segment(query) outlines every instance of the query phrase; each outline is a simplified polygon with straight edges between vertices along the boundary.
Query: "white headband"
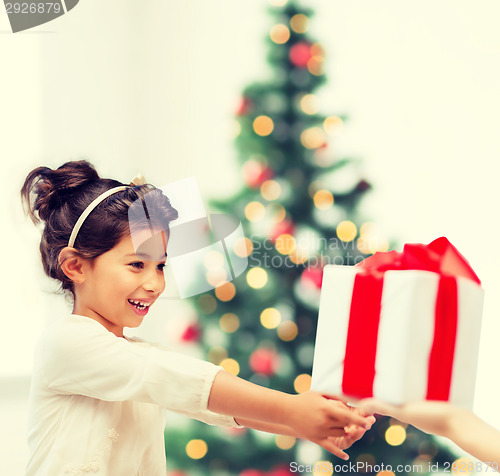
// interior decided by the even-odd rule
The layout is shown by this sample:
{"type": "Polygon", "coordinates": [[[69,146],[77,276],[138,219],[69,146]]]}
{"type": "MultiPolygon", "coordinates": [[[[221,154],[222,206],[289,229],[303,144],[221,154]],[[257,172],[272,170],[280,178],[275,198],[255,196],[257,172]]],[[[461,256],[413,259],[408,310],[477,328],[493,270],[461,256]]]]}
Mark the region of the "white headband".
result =
{"type": "Polygon", "coordinates": [[[106,191],[91,202],[83,212],[79,218],[74,226],[68,242],[68,247],[73,247],[77,236],[80,229],[82,225],[91,212],[105,199],[111,195],[118,192],[126,189],[132,186],[142,185],[146,183],[146,182],[143,176],[139,174],[131,180],[130,186],[119,186],[106,191]]]}
{"type": "Polygon", "coordinates": [[[126,189],[129,186],[119,186],[106,191],[91,202],[80,216],[75,225],[73,229],[68,243],[68,247],[73,247],[77,236],[80,229],[82,225],[85,220],[94,209],[106,198],[113,194],[126,189]]]}

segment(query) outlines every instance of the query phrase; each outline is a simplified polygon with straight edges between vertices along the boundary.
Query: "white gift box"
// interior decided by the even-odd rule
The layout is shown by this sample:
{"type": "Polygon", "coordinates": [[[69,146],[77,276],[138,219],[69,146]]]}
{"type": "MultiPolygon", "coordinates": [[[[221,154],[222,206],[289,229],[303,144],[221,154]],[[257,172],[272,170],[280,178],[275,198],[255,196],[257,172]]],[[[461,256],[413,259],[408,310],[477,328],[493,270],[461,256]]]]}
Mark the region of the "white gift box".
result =
{"type": "MultiPolygon", "coordinates": [[[[376,351],[372,395],[347,395],[343,389],[344,369],[352,298],[355,278],[358,272],[364,272],[362,267],[327,265],[324,269],[313,368],[311,389],[321,393],[349,397],[362,398],[371,396],[393,404],[426,399],[429,379],[429,360],[434,340],[437,291],[441,275],[433,272],[420,270],[392,270],[384,272],[380,311],[380,318],[376,340],[376,351]]],[[[465,408],[472,408],[474,394],[484,291],[476,282],[462,277],[456,277],[457,293],[456,334],[448,401],[465,408]]],[[[364,329],[356,329],[356,333],[362,333],[364,329]]],[[[357,301],[364,296],[356,296],[357,301]]]]}

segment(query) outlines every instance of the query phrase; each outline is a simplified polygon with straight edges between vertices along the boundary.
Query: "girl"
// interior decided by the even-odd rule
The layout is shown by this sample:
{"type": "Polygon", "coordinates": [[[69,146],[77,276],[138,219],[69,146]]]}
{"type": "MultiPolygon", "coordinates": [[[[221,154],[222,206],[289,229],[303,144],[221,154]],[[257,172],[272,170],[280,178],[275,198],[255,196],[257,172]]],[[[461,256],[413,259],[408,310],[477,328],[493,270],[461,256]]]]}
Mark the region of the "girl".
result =
{"type": "Polygon", "coordinates": [[[44,221],[40,249],[43,266],[47,275],[59,281],[64,291],[73,299],[73,312],[48,327],[37,344],[31,388],[28,430],[29,459],[25,476],[83,475],[93,473],[109,476],[158,476],[166,474],[164,439],[165,408],[214,425],[250,428],[307,439],[316,443],[341,458],[348,459],[343,450],[359,439],[375,420],[373,416],[352,409],[339,400],[325,398],[314,392],[290,395],[255,385],[226,372],[219,366],[172,352],[161,346],[123,335],[123,327],[137,327],[165,288],[163,269],[167,255],[168,223],[177,218],[177,212],[160,190],[150,185],[126,185],[114,180],[100,178],[91,164],[83,160],[65,163],[56,170],[39,166],[28,175],[20,193],[34,222],[44,221]],[[149,212],[129,222],[129,210],[132,204],[142,202],[149,212]],[[146,245],[137,250],[134,245],[142,233],[146,245]],[[152,230],[163,239],[146,241],[152,230]]]}
{"type": "Polygon", "coordinates": [[[468,453],[489,465],[497,472],[500,468],[500,432],[483,421],[470,411],[461,408],[442,401],[421,401],[398,406],[391,405],[374,399],[365,399],[358,402],[359,406],[367,411],[389,416],[410,424],[425,432],[447,437],[468,453]]]}

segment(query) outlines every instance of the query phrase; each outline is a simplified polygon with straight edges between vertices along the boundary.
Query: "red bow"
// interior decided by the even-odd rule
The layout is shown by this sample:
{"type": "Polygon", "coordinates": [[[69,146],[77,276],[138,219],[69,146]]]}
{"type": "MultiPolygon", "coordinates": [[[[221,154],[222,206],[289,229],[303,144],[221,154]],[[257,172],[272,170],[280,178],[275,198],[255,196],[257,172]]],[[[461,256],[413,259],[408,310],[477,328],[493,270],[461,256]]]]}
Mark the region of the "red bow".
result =
{"type": "Polygon", "coordinates": [[[405,244],[403,252],[399,254],[397,251],[383,252],[378,252],[362,261],[355,266],[359,267],[363,267],[365,272],[384,272],[390,270],[425,270],[434,272],[444,275],[461,276],[480,284],[479,279],[464,256],[450,243],[446,237],[439,237],[428,245],[420,244],[405,244]]]}

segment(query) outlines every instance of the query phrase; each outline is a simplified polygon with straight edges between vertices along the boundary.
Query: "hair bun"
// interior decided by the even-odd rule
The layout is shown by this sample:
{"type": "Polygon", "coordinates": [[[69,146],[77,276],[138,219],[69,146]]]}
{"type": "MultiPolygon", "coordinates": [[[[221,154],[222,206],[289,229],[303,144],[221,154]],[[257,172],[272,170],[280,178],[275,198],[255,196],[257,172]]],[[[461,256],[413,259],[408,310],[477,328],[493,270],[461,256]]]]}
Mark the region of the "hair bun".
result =
{"type": "Polygon", "coordinates": [[[27,205],[27,211],[33,221],[36,223],[41,220],[46,221],[49,217],[53,210],[60,207],[68,198],[68,194],[87,183],[99,180],[99,176],[93,165],[84,160],[67,162],[55,170],[45,167],[39,167],[33,170],[27,177],[21,191],[22,198],[27,205]]]}

